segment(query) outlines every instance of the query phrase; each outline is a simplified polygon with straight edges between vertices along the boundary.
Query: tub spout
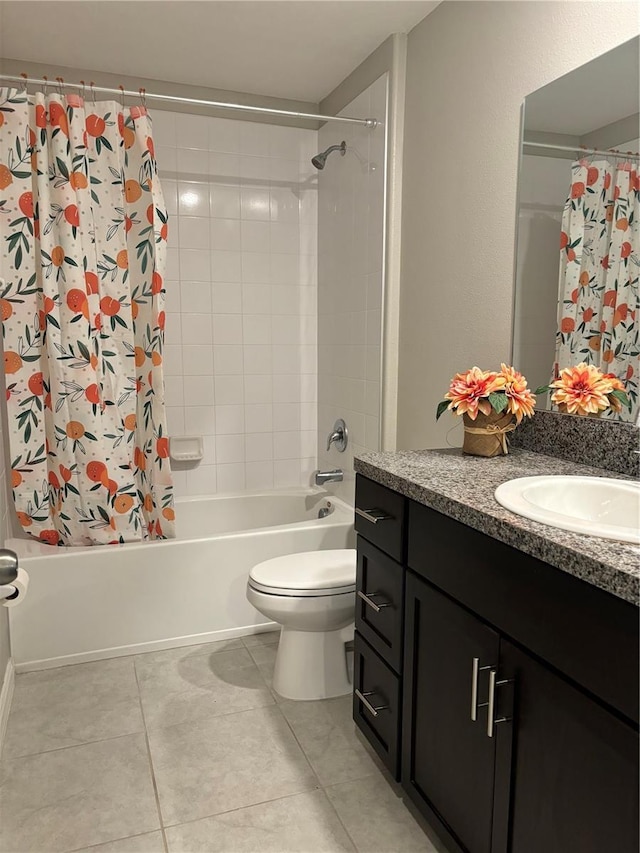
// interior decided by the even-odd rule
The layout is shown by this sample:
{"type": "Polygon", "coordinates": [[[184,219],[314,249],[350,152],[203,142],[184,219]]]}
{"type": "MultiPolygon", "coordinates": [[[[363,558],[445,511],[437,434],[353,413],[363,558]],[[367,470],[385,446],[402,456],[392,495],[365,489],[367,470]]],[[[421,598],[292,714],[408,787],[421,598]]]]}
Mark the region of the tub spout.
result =
{"type": "Polygon", "coordinates": [[[318,470],[315,474],[315,484],[321,486],[329,482],[339,482],[343,481],[343,471],[340,469],[334,469],[334,470],[322,472],[318,470]]]}

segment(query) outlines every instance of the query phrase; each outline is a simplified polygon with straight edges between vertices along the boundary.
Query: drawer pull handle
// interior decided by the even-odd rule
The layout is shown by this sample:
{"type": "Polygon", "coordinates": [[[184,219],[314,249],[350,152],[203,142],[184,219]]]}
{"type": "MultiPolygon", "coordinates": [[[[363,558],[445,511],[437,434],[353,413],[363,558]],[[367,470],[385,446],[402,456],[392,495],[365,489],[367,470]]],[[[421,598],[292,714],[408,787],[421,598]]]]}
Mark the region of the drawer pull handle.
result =
{"type": "Polygon", "coordinates": [[[355,512],[357,515],[374,524],[388,520],[393,520],[393,516],[388,515],[382,510],[373,508],[371,509],[363,509],[356,507],[355,512]]]}
{"type": "Polygon", "coordinates": [[[375,707],[370,703],[366,697],[374,695],[374,691],[371,691],[363,693],[356,687],[354,691],[356,696],[373,717],[377,717],[379,711],[388,709],[389,705],[384,705],[375,707]]]}
{"type": "Polygon", "coordinates": [[[497,719],[494,718],[495,706],[495,688],[513,682],[513,679],[505,679],[498,681],[496,679],[497,674],[495,669],[491,668],[489,674],[489,689],[487,723],[487,736],[493,739],[495,724],[510,721],[511,717],[501,717],[497,719]]]}
{"type": "Polygon", "coordinates": [[[477,720],[477,716],[478,708],[482,707],[486,707],[488,703],[483,703],[479,705],[477,701],[478,697],[478,682],[479,672],[492,669],[489,665],[481,667],[479,665],[479,658],[475,657],[474,656],[472,666],[471,704],[471,721],[476,722],[477,720]]]}
{"type": "Polygon", "coordinates": [[[366,594],[360,590],[358,590],[357,594],[359,598],[363,601],[372,609],[377,613],[379,613],[383,609],[390,606],[390,603],[384,602],[378,604],[372,600],[372,596],[373,597],[381,594],[379,593],[372,593],[366,594]]]}

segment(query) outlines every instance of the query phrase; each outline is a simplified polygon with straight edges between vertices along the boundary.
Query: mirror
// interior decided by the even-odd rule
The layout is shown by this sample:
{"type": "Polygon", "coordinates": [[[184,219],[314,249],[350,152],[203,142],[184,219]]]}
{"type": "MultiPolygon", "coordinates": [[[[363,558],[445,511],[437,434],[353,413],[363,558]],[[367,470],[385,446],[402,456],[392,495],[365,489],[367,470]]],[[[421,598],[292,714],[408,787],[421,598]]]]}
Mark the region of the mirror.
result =
{"type": "MultiPolygon", "coordinates": [[[[639,107],[640,99],[639,37],[633,39],[527,96],[523,108],[523,129],[520,156],[512,363],[527,376],[531,388],[547,385],[564,368],[587,362],[622,380],[632,408],[603,412],[603,416],[636,422],[638,416],[640,303],[639,298],[640,251],[639,107]]],[[[547,394],[539,396],[538,407],[557,410],[547,394]]]]}

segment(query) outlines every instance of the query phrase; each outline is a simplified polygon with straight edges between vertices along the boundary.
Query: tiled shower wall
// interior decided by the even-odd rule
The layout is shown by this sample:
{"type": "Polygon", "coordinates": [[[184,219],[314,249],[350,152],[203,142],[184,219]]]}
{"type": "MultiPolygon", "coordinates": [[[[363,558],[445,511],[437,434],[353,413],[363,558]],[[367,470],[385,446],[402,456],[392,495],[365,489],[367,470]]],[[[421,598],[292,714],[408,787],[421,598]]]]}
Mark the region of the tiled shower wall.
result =
{"type": "Polygon", "coordinates": [[[153,119],[157,159],[170,218],[167,282],[167,311],[165,365],[167,416],[170,436],[203,435],[205,457],[197,466],[173,463],[176,495],[193,495],[307,484],[316,465],[317,361],[317,174],[309,162],[318,147],[316,131],[154,110],[153,119]]]}
{"type": "Polygon", "coordinates": [[[358,125],[325,125],[319,132],[319,149],[346,140],[347,155],[331,154],[319,181],[318,397],[318,462],[321,469],[343,468],[344,483],[330,485],[330,490],[352,502],[354,485],[353,456],[363,449],[379,450],[380,404],[381,312],[384,274],[385,142],[387,79],[386,73],[365,90],[343,110],[342,114],[360,117],[376,117],[380,123],[374,130],[358,125]],[[349,445],[344,453],[326,449],[327,438],[337,417],[345,418],[349,432],[349,445]]]}

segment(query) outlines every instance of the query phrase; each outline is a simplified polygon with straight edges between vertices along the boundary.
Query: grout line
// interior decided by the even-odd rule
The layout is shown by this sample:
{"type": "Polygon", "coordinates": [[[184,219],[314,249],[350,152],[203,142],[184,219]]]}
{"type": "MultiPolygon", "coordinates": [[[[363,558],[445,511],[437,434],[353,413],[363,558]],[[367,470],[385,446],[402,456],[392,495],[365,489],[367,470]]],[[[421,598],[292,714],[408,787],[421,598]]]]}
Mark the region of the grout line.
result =
{"type": "Polygon", "coordinates": [[[134,671],[138,693],[139,704],[143,722],[145,742],[146,745],[150,771],[156,804],[160,825],[160,829],[162,836],[163,846],[165,853],[169,853],[160,802],[157,783],[150,746],[149,738],[141,695],[137,672],[134,665],[134,671]]]}
{"type": "MultiPolygon", "coordinates": [[[[195,823],[209,819],[213,819],[248,809],[253,808],[307,794],[311,794],[317,791],[322,791],[322,788],[309,788],[280,796],[233,808],[220,812],[216,812],[199,817],[174,823],[168,824],[166,828],[169,829],[195,823]]],[[[235,851],[225,851],[225,853],[235,853],[235,851]]]]}
{"type": "Polygon", "coordinates": [[[41,750],[37,752],[12,755],[8,754],[3,754],[3,760],[10,761],[15,761],[40,755],[44,755],[69,749],[75,749],[91,745],[143,734],[144,734],[144,728],[137,731],[105,737],[93,740],[83,741],[76,743],[68,744],[64,746],[41,750]]]}
{"type": "Polygon", "coordinates": [[[305,750],[299,740],[292,726],[284,713],[276,702],[276,705],[290,730],[294,738],[311,769],[312,772],[318,783],[317,789],[322,791],[327,802],[333,811],[339,823],[343,828],[355,851],[359,851],[357,847],[336,809],[326,792],[326,787],[331,787],[322,784],[305,750]]]}
{"type": "Polygon", "coordinates": [[[330,786],[326,786],[321,789],[329,806],[335,815],[339,824],[343,829],[347,837],[351,843],[356,853],[360,853],[360,849],[356,844],[347,827],[343,821],[334,804],[326,792],[326,787],[332,787],[330,786]]]}
{"type": "Polygon", "coordinates": [[[123,841],[128,841],[132,839],[145,836],[160,831],[158,828],[154,830],[149,830],[141,833],[137,833],[133,835],[129,835],[112,839],[87,846],[86,845],[79,848],[68,849],[63,853],[81,853],[86,850],[92,850],[113,843],[123,841]]]}

